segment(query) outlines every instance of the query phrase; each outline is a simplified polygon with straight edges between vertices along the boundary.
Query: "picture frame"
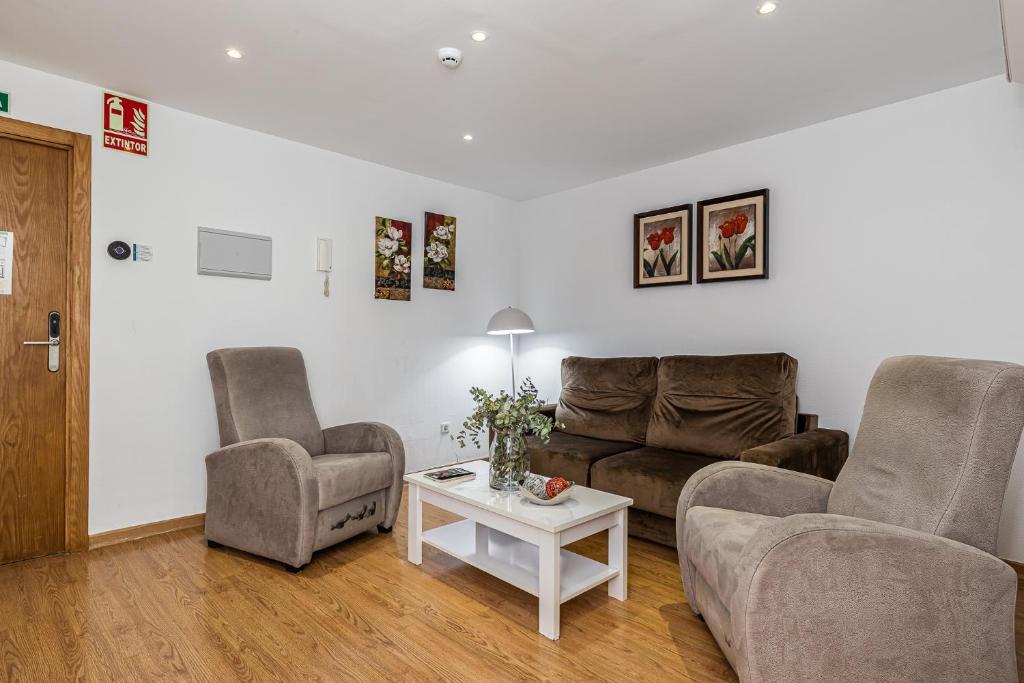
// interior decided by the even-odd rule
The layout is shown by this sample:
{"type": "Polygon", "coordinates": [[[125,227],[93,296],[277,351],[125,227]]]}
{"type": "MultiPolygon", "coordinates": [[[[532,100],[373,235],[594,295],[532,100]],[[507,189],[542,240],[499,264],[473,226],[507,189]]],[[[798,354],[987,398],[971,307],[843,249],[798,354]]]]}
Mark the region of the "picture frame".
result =
{"type": "Polygon", "coordinates": [[[683,204],[657,210],[634,214],[633,229],[633,287],[637,289],[649,287],[692,284],[693,279],[691,249],[693,238],[693,204],[683,204]]]}
{"type": "Polygon", "coordinates": [[[697,283],[761,279],[769,279],[769,189],[755,190],[701,201],[697,205],[697,283]]]}
{"type": "Polygon", "coordinates": [[[455,291],[457,221],[456,217],[432,212],[425,212],[424,225],[423,288],[449,291],[455,291]]]}
{"type": "Polygon", "coordinates": [[[375,221],[374,236],[375,281],[374,299],[409,301],[411,297],[411,255],[412,226],[410,222],[376,216],[375,221]]]}

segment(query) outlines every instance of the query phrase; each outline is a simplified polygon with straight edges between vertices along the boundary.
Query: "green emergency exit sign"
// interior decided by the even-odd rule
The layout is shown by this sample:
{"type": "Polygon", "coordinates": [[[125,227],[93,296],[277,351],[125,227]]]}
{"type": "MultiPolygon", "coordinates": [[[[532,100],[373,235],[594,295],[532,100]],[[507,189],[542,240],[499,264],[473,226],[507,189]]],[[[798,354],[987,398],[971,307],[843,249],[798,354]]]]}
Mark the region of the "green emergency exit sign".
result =
{"type": "Polygon", "coordinates": [[[10,97],[8,93],[4,92],[0,92],[0,113],[9,113],[10,110],[9,105],[9,101],[10,97]]]}

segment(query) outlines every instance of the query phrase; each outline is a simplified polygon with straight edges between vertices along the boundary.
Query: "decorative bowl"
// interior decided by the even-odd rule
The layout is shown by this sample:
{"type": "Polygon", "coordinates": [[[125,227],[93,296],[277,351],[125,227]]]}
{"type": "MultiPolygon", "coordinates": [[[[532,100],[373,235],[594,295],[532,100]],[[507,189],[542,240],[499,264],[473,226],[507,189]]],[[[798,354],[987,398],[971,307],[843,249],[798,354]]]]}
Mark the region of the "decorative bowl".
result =
{"type": "Polygon", "coordinates": [[[543,498],[535,494],[523,486],[519,486],[519,491],[522,497],[531,503],[538,505],[547,506],[556,505],[566,501],[573,497],[575,489],[575,483],[570,481],[570,486],[553,498],[543,498]]]}

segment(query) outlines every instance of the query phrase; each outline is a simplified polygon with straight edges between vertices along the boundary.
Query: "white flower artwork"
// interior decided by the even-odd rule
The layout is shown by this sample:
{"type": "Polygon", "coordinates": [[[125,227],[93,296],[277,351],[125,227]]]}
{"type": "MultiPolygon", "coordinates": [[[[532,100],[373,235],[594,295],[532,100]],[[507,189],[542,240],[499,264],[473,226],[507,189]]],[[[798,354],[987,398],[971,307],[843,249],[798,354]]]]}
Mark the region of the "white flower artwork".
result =
{"type": "Polygon", "coordinates": [[[398,240],[385,237],[380,237],[377,242],[378,252],[385,257],[389,257],[399,249],[399,244],[398,240]]]}
{"type": "Polygon", "coordinates": [[[411,264],[408,258],[404,255],[397,255],[393,262],[393,267],[396,272],[405,273],[409,273],[410,271],[411,264]]]}
{"type": "MultiPolygon", "coordinates": [[[[445,246],[437,242],[429,242],[427,249],[427,256],[432,262],[439,263],[445,259],[448,255],[448,251],[445,246]]],[[[435,237],[437,233],[435,230],[435,237]]]]}

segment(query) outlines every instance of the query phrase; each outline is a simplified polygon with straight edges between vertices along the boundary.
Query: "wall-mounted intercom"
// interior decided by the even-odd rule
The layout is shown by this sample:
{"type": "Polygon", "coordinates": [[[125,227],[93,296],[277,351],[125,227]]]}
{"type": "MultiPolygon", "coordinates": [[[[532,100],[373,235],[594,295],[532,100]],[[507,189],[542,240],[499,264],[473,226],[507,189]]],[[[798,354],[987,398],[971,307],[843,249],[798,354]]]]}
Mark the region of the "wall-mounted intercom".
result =
{"type": "Polygon", "coordinates": [[[316,239],[316,244],[315,267],[317,271],[324,273],[324,284],[323,293],[325,297],[330,297],[330,274],[333,269],[333,240],[329,238],[321,238],[316,239]]]}

